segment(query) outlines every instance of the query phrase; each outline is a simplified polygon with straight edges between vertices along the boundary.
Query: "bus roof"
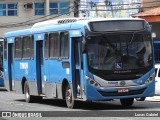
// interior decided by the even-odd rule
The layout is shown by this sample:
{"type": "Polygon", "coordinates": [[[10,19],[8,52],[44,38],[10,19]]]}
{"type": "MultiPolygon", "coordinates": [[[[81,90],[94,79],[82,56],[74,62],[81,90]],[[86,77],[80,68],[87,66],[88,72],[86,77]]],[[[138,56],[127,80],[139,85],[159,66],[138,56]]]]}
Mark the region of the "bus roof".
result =
{"type": "Polygon", "coordinates": [[[3,35],[6,37],[13,37],[19,35],[27,35],[35,33],[46,32],[54,30],[63,30],[79,28],[86,25],[90,22],[99,21],[105,21],[103,20],[107,21],[128,20],[143,20],[145,19],[135,18],[68,18],[64,19],[61,19],[51,20],[35,23],[30,29],[26,29],[15,31],[8,32],[3,35]]]}

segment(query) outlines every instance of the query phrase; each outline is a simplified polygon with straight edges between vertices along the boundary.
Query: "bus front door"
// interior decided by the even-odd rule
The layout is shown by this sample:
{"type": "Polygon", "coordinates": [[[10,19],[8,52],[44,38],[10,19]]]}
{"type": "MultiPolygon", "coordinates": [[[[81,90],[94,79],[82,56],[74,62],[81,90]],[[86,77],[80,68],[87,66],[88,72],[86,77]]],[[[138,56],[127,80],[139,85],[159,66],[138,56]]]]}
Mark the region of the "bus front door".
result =
{"type": "Polygon", "coordinates": [[[75,88],[74,96],[76,96],[78,98],[82,98],[82,87],[83,81],[80,79],[83,77],[81,77],[83,73],[82,69],[81,54],[81,49],[80,38],[76,37],[78,38],[73,38],[73,47],[74,51],[73,49],[74,55],[73,53],[74,59],[75,68],[74,66],[75,69],[74,72],[75,79],[74,84],[76,85],[73,85],[74,90],[75,88]]]}
{"type": "Polygon", "coordinates": [[[43,41],[42,40],[40,41],[36,41],[36,70],[37,84],[38,93],[39,95],[42,94],[42,75],[43,71],[42,73],[43,69],[43,41]]]}

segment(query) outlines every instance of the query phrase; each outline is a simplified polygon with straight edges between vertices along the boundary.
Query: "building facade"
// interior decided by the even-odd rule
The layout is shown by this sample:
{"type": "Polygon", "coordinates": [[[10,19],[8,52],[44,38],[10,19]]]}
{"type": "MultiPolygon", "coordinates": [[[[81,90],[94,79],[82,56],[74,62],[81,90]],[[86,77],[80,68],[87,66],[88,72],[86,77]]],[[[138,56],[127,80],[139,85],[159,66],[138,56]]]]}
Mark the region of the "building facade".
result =
{"type": "Polygon", "coordinates": [[[49,19],[72,17],[74,16],[73,4],[73,0],[0,0],[0,36],[3,36],[4,33],[10,31],[22,29],[29,28],[35,23],[39,21],[41,21],[49,19]]]}
{"type": "Polygon", "coordinates": [[[138,13],[141,7],[142,0],[80,0],[80,5],[79,10],[80,8],[79,16],[96,17],[103,17],[107,18],[120,17],[131,17],[132,14],[134,14],[138,13]]]}
{"type": "Polygon", "coordinates": [[[149,10],[160,6],[160,1],[156,0],[142,0],[142,12],[144,12],[149,10]]]}

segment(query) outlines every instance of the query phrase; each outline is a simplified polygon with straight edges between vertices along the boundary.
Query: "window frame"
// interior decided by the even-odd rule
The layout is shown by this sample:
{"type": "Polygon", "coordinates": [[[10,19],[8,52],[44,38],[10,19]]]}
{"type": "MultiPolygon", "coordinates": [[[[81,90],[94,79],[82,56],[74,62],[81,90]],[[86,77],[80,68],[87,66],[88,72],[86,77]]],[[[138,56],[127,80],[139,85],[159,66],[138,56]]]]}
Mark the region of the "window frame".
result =
{"type": "Polygon", "coordinates": [[[38,16],[45,15],[45,3],[43,2],[38,2],[38,1],[34,3],[34,9],[35,7],[34,12],[35,16],[38,16]],[[37,8],[36,5],[37,4],[43,4],[43,8],[39,7],[41,8],[37,8]],[[41,14],[37,14],[36,10],[37,11],[38,10],[39,11],[43,10],[43,13],[41,14]]]}
{"type": "Polygon", "coordinates": [[[23,53],[23,49],[22,44],[24,43],[22,43],[22,37],[20,36],[16,36],[18,37],[15,37],[15,41],[14,48],[15,48],[14,51],[14,59],[17,60],[21,60],[22,58],[23,53]],[[21,42],[19,43],[20,45],[19,44],[20,48],[19,46],[20,49],[20,55],[17,55],[17,47],[15,46],[17,46],[16,42],[17,40],[16,39],[17,39],[20,38],[19,42],[20,40],[21,42]],[[18,56],[18,57],[17,58],[17,56],[18,56]],[[20,58],[20,56],[21,56],[21,57],[20,58]]]}
{"type": "MultiPolygon", "coordinates": [[[[70,36],[69,31],[61,31],[59,34],[60,48],[60,58],[63,59],[69,59],[70,53],[70,38],[69,34],[70,36]],[[62,44],[61,33],[68,33],[68,49],[67,52],[68,50],[67,56],[62,56],[62,44]]],[[[63,48],[66,48],[66,45],[64,44],[65,47],[63,48]]],[[[63,50],[63,51],[67,51],[65,50],[67,49],[63,50]]],[[[66,43],[65,41],[64,43],[66,43]]]]}
{"type": "Polygon", "coordinates": [[[68,1],[65,2],[64,0],[63,2],[59,2],[59,13],[60,15],[69,14],[69,8],[70,2],[69,1],[67,2],[68,1]],[[69,5],[64,7],[60,7],[64,5],[61,5],[65,3],[66,4],[67,3],[69,5]],[[67,10],[68,13],[66,13],[67,10]],[[67,9],[68,6],[68,10],[67,9]]]}
{"type": "Polygon", "coordinates": [[[30,35],[30,49],[31,47],[30,52],[30,59],[34,59],[34,48],[35,50],[34,43],[34,35],[30,35]]]}
{"type": "Polygon", "coordinates": [[[7,3],[6,6],[7,6],[6,8],[7,10],[6,9],[7,15],[8,16],[18,16],[18,3],[7,3]],[[10,15],[9,14],[9,10],[11,12],[12,11],[16,11],[16,14],[12,15],[14,14],[10,15]],[[16,5],[16,8],[11,9],[10,7],[9,9],[9,5],[16,5]]]}
{"type": "Polygon", "coordinates": [[[0,12],[1,10],[4,14],[5,12],[5,15],[0,15],[1,17],[4,16],[10,16],[8,17],[13,16],[18,16],[18,2],[13,3],[13,2],[9,3],[0,3],[0,5],[4,5],[5,7],[6,8],[0,9],[0,12]],[[8,6],[10,5],[14,5],[15,7],[13,9],[8,6]],[[8,13],[12,11],[14,14],[9,14],[11,13],[8,13]],[[15,12],[13,12],[13,11],[14,11],[15,12]]]}
{"type": "Polygon", "coordinates": [[[60,43],[59,36],[59,32],[51,32],[53,33],[49,33],[49,38],[48,36],[49,40],[49,58],[52,59],[56,59],[60,58],[60,43]],[[57,41],[56,39],[57,44],[55,45],[59,45],[57,47],[57,54],[59,55],[55,56],[51,56],[51,47],[52,49],[51,44],[50,35],[52,34],[57,34],[58,36],[57,37],[57,41]]]}
{"type": "Polygon", "coordinates": [[[46,60],[49,59],[50,55],[50,49],[49,38],[49,34],[47,32],[44,37],[44,57],[46,60]],[[47,37],[47,38],[46,39],[46,37],[47,37]]]}
{"type": "Polygon", "coordinates": [[[58,2],[50,2],[49,5],[49,9],[50,15],[58,15],[59,13],[59,7],[58,2]],[[51,4],[57,4],[57,8],[55,8],[51,7],[51,4]],[[52,10],[57,10],[55,14],[51,13],[52,10]]]}
{"type": "Polygon", "coordinates": [[[50,15],[59,15],[69,14],[70,12],[69,11],[70,2],[68,1],[56,2],[52,2],[52,0],[49,4],[49,9],[50,15]],[[51,4],[57,4],[57,8],[55,8],[51,7],[51,4]],[[52,14],[51,11],[52,10],[57,10],[57,14],[52,14]],[[62,7],[60,7],[64,5],[62,5],[63,3],[68,4],[68,6],[62,7]],[[68,10],[66,9],[67,7],[68,9],[68,10]],[[62,12],[63,10],[64,12],[65,13],[62,12]],[[66,13],[67,10],[68,13],[66,13]]]}
{"type": "Polygon", "coordinates": [[[23,36],[22,39],[22,59],[31,59],[30,55],[30,43],[31,37],[29,36],[23,36]],[[28,48],[29,50],[27,50],[28,48]],[[29,38],[29,39],[28,40],[28,38],[29,38]],[[25,45],[27,46],[24,46],[25,45]]]}
{"type": "Polygon", "coordinates": [[[6,16],[7,16],[6,12],[7,14],[7,4],[5,3],[0,3],[0,6],[3,5],[6,7],[4,9],[2,6],[2,10],[0,7],[0,11],[3,13],[5,13],[5,15],[4,14],[2,15],[0,13],[0,16],[6,16]]]}

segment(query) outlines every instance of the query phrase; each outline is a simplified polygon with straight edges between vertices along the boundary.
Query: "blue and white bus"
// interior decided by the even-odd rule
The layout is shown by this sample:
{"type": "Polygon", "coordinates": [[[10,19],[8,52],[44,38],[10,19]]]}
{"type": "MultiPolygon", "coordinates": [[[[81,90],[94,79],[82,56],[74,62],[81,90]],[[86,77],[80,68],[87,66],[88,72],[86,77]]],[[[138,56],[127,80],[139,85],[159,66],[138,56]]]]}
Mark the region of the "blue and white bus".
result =
{"type": "Polygon", "coordinates": [[[134,98],[137,98],[153,96],[155,91],[155,84],[153,54],[153,46],[150,26],[145,20],[136,18],[116,19],[88,19],[72,18],[74,19],[52,20],[37,23],[28,29],[10,32],[4,34],[4,73],[5,87],[9,90],[18,93],[25,94],[26,102],[31,102],[40,100],[43,98],[41,97],[64,99],[69,109],[70,108],[74,108],[76,100],[89,101],[103,101],[116,99],[120,99],[121,104],[124,106],[130,106],[134,103],[134,98]]]}
{"type": "Polygon", "coordinates": [[[4,85],[3,72],[3,39],[0,39],[0,87],[3,87],[4,85]]]}

